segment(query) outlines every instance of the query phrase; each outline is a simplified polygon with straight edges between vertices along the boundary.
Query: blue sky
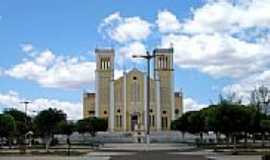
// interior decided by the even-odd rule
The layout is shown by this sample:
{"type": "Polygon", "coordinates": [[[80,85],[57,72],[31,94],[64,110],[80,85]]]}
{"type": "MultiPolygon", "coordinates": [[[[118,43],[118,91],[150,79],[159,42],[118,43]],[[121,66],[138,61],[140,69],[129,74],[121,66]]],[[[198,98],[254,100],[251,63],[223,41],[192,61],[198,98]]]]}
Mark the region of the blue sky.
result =
{"type": "Polygon", "coordinates": [[[43,1],[29,0],[25,1],[1,0],[0,6],[0,110],[7,107],[23,108],[18,102],[25,99],[34,101],[29,110],[39,110],[49,106],[62,108],[73,118],[81,117],[81,95],[84,90],[94,90],[94,58],[93,50],[97,47],[114,47],[117,53],[116,62],[117,76],[121,73],[123,64],[121,55],[125,54],[127,68],[137,67],[141,69],[145,69],[144,63],[130,59],[131,52],[142,52],[159,47],[167,47],[172,43],[175,49],[175,77],[176,81],[175,88],[179,90],[182,88],[185,96],[185,105],[187,110],[198,109],[217,99],[219,93],[226,94],[237,92],[239,97],[247,100],[250,92],[255,86],[263,83],[267,85],[269,76],[268,70],[269,48],[270,36],[269,32],[270,24],[270,17],[268,13],[270,6],[269,0],[256,1],[244,0],[235,1],[225,0],[186,0],[182,1],[176,0],[149,1],[139,0],[135,2],[121,0],[117,1],[108,0],[104,1],[88,0],[75,1],[71,0],[60,0],[56,1],[50,0],[43,1]]]}

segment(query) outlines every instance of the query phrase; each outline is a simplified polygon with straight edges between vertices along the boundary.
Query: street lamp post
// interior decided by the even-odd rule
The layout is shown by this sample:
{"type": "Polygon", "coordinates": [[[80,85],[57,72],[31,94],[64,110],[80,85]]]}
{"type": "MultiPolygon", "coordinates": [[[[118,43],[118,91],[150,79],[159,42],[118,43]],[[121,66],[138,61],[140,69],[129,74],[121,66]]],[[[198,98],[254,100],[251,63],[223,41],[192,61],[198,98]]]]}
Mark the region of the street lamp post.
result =
{"type": "Polygon", "coordinates": [[[24,104],[25,110],[25,126],[27,126],[27,110],[28,104],[32,103],[29,101],[23,101],[20,103],[24,104]]]}
{"type": "Polygon", "coordinates": [[[147,92],[146,95],[147,93],[146,108],[147,106],[146,111],[146,123],[147,121],[146,128],[147,126],[146,131],[146,143],[149,144],[150,144],[150,112],[149,114],[150,106],[150,63],[151,59],[155,56],[154,55],[150,55],[149,51],[146,51],[146,55],[134,55],[131,57],[136,58],[143,58],[147,60],[147,90],[146,88],[147,92]]]}
{"type": "MultiPolygon", "coordinates": [[[[26,133],[24,137],[24,141],[26,141],[26,137],[25,137],[27,135],[27,132],[28,132],[28,126],[27,126],[28,125],[28,122],[27,122],[27,108],[28,108],[28,104],[32,103],[30,101],[23,101],[21,103],[24,104],[24,107],[25,107],[25,127],[26,127],[26,133]]],[[[25,142],[24,143],[25,143],[25,142]]]]}

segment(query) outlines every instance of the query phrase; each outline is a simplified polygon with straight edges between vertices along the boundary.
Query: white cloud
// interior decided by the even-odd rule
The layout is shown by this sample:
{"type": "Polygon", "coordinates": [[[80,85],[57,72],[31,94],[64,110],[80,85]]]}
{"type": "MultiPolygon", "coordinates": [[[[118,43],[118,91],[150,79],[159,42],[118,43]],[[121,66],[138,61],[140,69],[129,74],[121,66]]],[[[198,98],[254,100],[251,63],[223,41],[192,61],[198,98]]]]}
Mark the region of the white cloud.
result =
{"type": "Polygon", "coordinates": [[[54,61],[56,57],[52,52],[53,51],[48,50],[44,50],[46,51],[41,52],[39,56],[36,58],[35,62],[40,65],[48,66],[49,65],[54,61]]]}
{"type": "Polygon", "coordinates": [[[117,12],[112,14],[105,18],[99,28],[99,31],[107,35],[110,39],[114,40],[119,43],[124,43],[129,42],[134,40],[137,41],[143,40],[147,38],[151,33],[151,24],[145,20],[144,20],[139,17],[122,17],[119,12],[117,12]]]}
{"type": "Polygon", "coordinates": [[[119,49],[119,53],[120,53],[122,57],[123,55],[126,60],[126,58],[134,62],[141,62],[141,61],[132,57],[134,55],[144,55],[146,52],[146,48],[144,44],[140,42],[137,41],[135,42],[130,43],[123,47],[119,49]]]}
{"type": "Polygon", "coordinates": [[[167,33],[178,32],[180,31],[181,25],[179,21],[175,15],[167,10],[162,10],[164,11],[160,11],[159,10],[157,19],[156,22],[157,26],[158,24],[159,32],[163,33],[167,33]]]}
{"type": "MultiPolygon", "coordinates": [[[[214,77],[228,77],[239,78],[244,77],[250,74],[257,74],[268,68],[270,48],[270,14],[267,13],[270,9],[270,0],[251,1],[249,0],[232,1],[228,0],[210,0],[200,7],[193,10],[190,18],[181,20],[174,14],[166,9],[158,12],[157,18],[155,24],[161,34],[161,47],[169,47],[173,42],[175,50],[175,62],[179,67],[186,68],[194,68],[204,73],[206,73],[214,77]]],[[[106,34],[113,40],[122,44],[120,51],[132,53],[132,50],[138,49],[143,50],[143,46],[139,44],[141,40],[147,39],[152,31],[156,27],[139,17],[122,17],[119,12],[115,12],[104,19],[100,27],[100,31],[106,34]]],[[[130,57],[129,53],[126,57],[130,57]]]]}
{"type": "Polygon", "coordinates": [[[218,1],[209,2],[200,8],[193,11],[193,15],[192,19],[187,19],[184,26],[184,31],[190,33],[204,33],[227,32],[236,32],[240,29],[250,28],[255,27],[265,27],[269,28],[270,24],[270,16],[269,12],[270,8],[270,0],[249,1],[245,1],[241,3],[233,3],[229,1],[220,0],[218,1]]]}
{"type": "Polygon", "coordinates": [[[190,111],[197,111],[208,106],[207,104],[200,104],[192,98],[188,97],[189,98],[184,98],[183,103],[184,101],[184,113],[190,111]]]}
{"type": "Polygon", "coordinates": [[[120,12],[116,12],[108,16],[103,20],[104,22],[103,26],[104,25],[105,25],[109,24],[114,21],[121,21],[122,19],[121,14],[120,16],[120,12]]]}
{"type": "MultiPolygon", "coordinates": [[[[177,30],[173,29],[161,35],[161,47],[169,47],[172,42],[175,50],[175,64],[182,68],[194,68],[204,73],[206,73],[214,77],[231,77],[238,81],[234,84],[223,87],[223,93],[228,94],[237,93],[237,97],[242,99],[245,104],[249,101],[250,93],[256,86],[264,84],[270,88],[270,74],[269,70],[270,48],[270,0],[242,0],[238,1],[224,0],[209,0],[201,7],[197,8],[192,11],[192,17],[181,21],[181,28],[177,30]]],[[[176,18],[175,22],[180,22],[180,20],[176,18]]],[[[193,101],[188,99],[186,100],[190,103],[193,101]]],[[[173,18],[176,16],[171,13],[173,18]]],[[[164,25],[166,30],[166,25],[164,25]]]]}
{"type": "Polygon", "coordinates": [[[35,57],[32,57],[32,59],[23,61],[22,63],[15,65],[9,69],[5,70],[5,74],[12,77],[20,79],[25,79],[34,81],[44,87],[61,88],[78,88],[85,84],[91,84],[94,80],[95,73],[94,75],[95,67],[95,62],[79,60],[78,58],[57,56],[50,50],[45,50],[35,57]]]}
{"type": "Polygon", "coordinates": [[[205,34],[200,34],[191,36],[185,35],[176,35],[174,34],[163,36],[161,44],[162,47],[169,47],[172,42],[174,44],[175,54],[175,63],[179,66],[183,68],[194,68],[204,73],[206,73],[212,76],[217,77],[225,76],[230,77],[239,78],[247,75],[261,72],[266,69],[269,63],[270,55],[270,44],[267,42],[260,42],[256,43],[248,42],[238,39],[229,35],[216,33],[211,35],[205,34]]]}
{"type": "MultiPolygon", "coordinates": [[[[62,101],[54,99],[39,98],[31,101],[32,103],[31,102],[28,106],[28,114],[35,114],[35,113],[45,109],[51,108],[55,108],[63,110],[66,113],[68,117],[68,119],[70,119],[74,120],[82,118],[82,112],[81,114],[82,108],[82,103],[80,102],[76,102],[62,101]]],[[[0,102],[1,106],[8,108],[14,108],[24,111],[24,105],[20,103],[26,99],[23,98],[17,93],[13,91],[9,91],[8,93],[0,93],[0,102]]]]}
{"type": "Polygon", "coordinates": [[[32,52],[34,50],[34,46],[31,44],[29,43],[25,43],[20,45],[23,52],[28,53],[32,52]]]}
{"type": "Polygon", "coordinates": [[[254,74],[242,79],[239,81],[230,85],[225,86],[223,89],[223,93],[226,94],[230,94],[235,93],[237,98],[242,100],[245,104],[249,103],[250,101],[251,92],[256,88],[257,88],[262,85],[266,86],[266,87],[270,88],[270,70],[268,69],[260,73],[254,74]]]}
{"type": "Polygon", "coordinates": [[[117,79],[123,76],[123,70],[116,70],[114,74],[114,79],[117,79]]]}
{"type": "Polygon", "coordinates": [[[166,10],[158,13],[157,23],[159,27],[159,31],[166,34],[161,34],[161,47],[169,47],[172,42],[174,44],[175,52],[175,63],[182,68],[194,68],[204,73],[206,73],[214,77],[221,77],[223,76],[237,78],[241,78],[251,74],[258,74],[269,68],[270,48],[269,40],[270,30],[270,15],[268,12],[270,9],[270,0],[253,1],[245,0],[237,2],[233,2],[229,0],[213,0],[205,2],[206,4],[192,11],[193,14],[191,18],[184,20],[180,25],[180,20],[172,13],[166,10]]]}

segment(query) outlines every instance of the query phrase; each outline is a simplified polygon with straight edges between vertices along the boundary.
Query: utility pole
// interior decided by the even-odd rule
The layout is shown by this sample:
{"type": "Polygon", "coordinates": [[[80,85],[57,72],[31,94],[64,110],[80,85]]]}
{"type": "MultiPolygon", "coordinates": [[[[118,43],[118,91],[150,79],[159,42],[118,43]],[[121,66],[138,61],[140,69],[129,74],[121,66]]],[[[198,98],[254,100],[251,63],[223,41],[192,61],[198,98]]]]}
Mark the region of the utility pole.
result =
{"type": "Polygon", "coordinates": [[[24,107],[25,111],[25,123],[24,121],[25,124],[26,132],[24,136],[23,135],[24,142],[24,144],[26,140],[26,136],[28,132],[28,125],[27,116],[27,112],[28,104],[33,103],[29,101],[23,101],[20,103],[24,104],[25,109],[24,107]]]}
{"type": "Polygon", "coordinates": [[[147,106],[146,111],[146,123],[147,121],[146,128],[146,143],[149,144],[150,144],[150,111],[149,113],[150,107],[150,63],[151,59],[155,57],[154,55],[150,55],[149,51],[146,51],[146,55],[134,55],[131,57],[136,58],[143,58],[147,60],[147,90],[146,88],[147,92],[146,95],[147,93],[146,108],[147,106]]]}
{"type": "Polygon", "coordinates": [[[20,103],[24,104],[25,110],[25,126],[27,126],[27,112],[28,104],[32,103],[29,101],[23,101],[20,103]]]}

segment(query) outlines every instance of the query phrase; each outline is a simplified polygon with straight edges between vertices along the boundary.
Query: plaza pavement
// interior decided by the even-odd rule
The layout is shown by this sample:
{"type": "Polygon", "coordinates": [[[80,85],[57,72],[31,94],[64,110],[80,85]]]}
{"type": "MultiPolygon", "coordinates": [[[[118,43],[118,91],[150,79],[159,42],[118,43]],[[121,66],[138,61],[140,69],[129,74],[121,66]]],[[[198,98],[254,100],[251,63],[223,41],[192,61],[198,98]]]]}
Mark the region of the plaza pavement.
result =
{"type": "Polygon", "coordinates": [[[91,155],[81,156],[72,157],[54,156],[0,156],[0,160],[206,160],[210,158],[212,159],[210,160],[261,160],[261,156],[212,156],[192,154],[172,154],[167,151],[140,151],[138,152],[132,153],[130,154],[114,152],[107,153],[101,152],[103,153],[95,153],[95,156],[91,155]]]}
{"type": "Polygon", "coordinates": [[[106,144],[98,150],[94,151],[89,150],[89,153],[83,156],[73,156],[69,157],[61,156],[44,156],[46,155],[40,156],[21,155],[15,156],[0,156],[0,160],[206,160],[210,158],[212,160],[261,160],[261,156],[238,156],[224,155],[215,153],[210,150],[192,150],[196,147],[178,143],[172,144],[153,144],[149,145],[143,144],[132,144],[106,144]]]}
{"type": "Polygon", "coordinates": [[[198,155],[203,156],[210,160],[261,160],[262,158],[262,156],[256,155],[236,155],[238,156],[230,155],[226,155],[219,153],[212,152],[212,150],[198,150],[200,151],[183,152],[171,152],[168,154],[177,155],[178,155],[179,158],[183,156],[183,155],[188,156],[194,156],[198,155]]]}
{"type": "Polygon", "coordinates": [[[181,143],[153,143],[149,144],[139,143],[120,143],[122,144],[116,143],[112,143],[110,144],[106,144],[99,150],[108,151],[112,151],[110,150],[117,151],[162,151],[183,151],[188,150],[196,148],[196,147],[181,143]]]}

